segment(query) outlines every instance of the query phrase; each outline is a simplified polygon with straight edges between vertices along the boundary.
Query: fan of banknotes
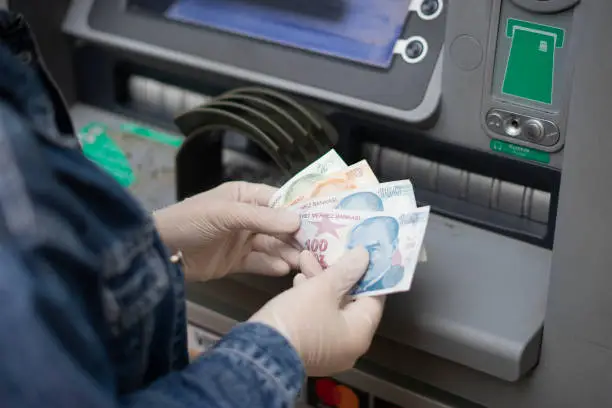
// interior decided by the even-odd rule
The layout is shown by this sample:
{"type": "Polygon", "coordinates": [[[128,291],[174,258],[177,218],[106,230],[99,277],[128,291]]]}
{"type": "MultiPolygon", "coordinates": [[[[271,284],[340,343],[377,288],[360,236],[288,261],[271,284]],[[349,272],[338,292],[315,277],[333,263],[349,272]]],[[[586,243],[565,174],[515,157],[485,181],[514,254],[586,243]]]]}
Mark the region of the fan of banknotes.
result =
{"type": "Polygon", "coordinates": [[[423,245],[430,207],[417,207],[412,184],[408,179],[384,183],[379,182],[366,160],[348,166],[333,149],[323,156],[305,168],[282,186],[272,198],[269,205],[276,208],[287,208],[299,213],[302,221],[300,229],[295,236],[296,246],[313,253],[324,269],[332,265],[348,250],[361,246],[369,252],[370,260],[366,273],[353,290],[352,296],[372,296],[409,291],[417,264],[428,260],[423,245]]]}

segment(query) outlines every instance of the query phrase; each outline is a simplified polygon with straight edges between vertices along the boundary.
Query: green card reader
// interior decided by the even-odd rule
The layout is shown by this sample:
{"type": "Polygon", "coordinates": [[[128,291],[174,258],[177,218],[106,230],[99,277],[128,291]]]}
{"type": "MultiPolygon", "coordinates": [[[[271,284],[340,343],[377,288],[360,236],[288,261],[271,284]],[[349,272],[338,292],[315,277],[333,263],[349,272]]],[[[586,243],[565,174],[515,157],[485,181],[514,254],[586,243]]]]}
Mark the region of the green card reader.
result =
{"type": "Polygon", "coordinates": [[[498,154],[510,155],[522,160],[526,160],[546,165],[551,161],[548,155],[560,151],[564,144],[564,128],[567,114],[565,108],[571,86],[571,76],[573,69],[571,10],[565,9],[557,12],[539,13],[506,1],[502,3],[496,30],[493,31],[487,55],[486,81],[491,85],[483,97],[482,113],[482,126],[491,140],[490,149],[498,154]]]}
{"type": "Polygon", "coordinates": [[[549,105],[553,102],[555,68],[555,49],[563,47],[565,31],[563,29],[510,18],[507,23],[506,34],[511,40],[510,52],[507,62],[502,89],[503,93],[509,95],[544,104],[549,105]]]}

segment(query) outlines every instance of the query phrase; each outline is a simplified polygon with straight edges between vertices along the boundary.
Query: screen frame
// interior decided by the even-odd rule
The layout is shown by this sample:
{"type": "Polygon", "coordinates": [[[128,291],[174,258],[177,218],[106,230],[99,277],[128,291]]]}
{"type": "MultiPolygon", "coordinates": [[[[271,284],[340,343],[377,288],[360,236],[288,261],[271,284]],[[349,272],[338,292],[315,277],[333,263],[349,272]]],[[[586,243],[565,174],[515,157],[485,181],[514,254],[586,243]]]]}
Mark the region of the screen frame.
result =
{"type": "Polygon", "coordinates": [[[439,108],[441,92],[442,61],[445,27],[445,13],[433,20],[423,20],[415,13],[411,13],[405,35],[424,34],[429,44],[429,53],[419,64],[407,64],[396,58],[390,70],[385,71],[332,58],[218,31],[165,20],[140,13],[127,12],[125,0],[84,0],[73,5],[63,27],[69,34],[109,46],[118,47],[165,60],[169,60],[207,71],[231,76],[260,85],[273,87],[279,89],[410,123],[417,123],[429,120],[439,108]]]}

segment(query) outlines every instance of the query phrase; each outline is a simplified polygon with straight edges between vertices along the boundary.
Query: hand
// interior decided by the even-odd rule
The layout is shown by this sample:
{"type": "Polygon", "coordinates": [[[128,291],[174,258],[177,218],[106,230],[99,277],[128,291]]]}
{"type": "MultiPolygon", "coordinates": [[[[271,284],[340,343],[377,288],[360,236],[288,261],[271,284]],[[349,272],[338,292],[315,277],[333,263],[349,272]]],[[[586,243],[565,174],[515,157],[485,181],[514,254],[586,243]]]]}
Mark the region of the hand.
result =
{"type": "Polygon", "coordinates": [[[209,191],[197,195],[155,213],[154,218],[162,239],[171,251],[182,251],[186,279],[203,281],[211,279],[221,278],[231,273],[241,272],[277,276],[285,275],[298,265],[299,251],[283,241],[299,229],[300,219],[296,213],[267,207],[267,203],[275,192],[275,188],[261,184],[255,184],[243,182],[229,182],[209,191]]]}
{"type": "Polygon", "coordinates": [[[294,346],[305,366],[308,376],[327,376],[352,368],[357,360],[368,350],[381,318],[384,305],[384,297],[362,297],[352,301],[346,296],[366,271],[369,259],[367,251],[360,248],[348,253],[333,266],[323,271],[314,256],[308,252],[303,252],[300,257],[300,268],[302,272],[294,277],[294,287],[274,298],[252,317],[250,321],[266,324],[280,332],[294,346]]]}

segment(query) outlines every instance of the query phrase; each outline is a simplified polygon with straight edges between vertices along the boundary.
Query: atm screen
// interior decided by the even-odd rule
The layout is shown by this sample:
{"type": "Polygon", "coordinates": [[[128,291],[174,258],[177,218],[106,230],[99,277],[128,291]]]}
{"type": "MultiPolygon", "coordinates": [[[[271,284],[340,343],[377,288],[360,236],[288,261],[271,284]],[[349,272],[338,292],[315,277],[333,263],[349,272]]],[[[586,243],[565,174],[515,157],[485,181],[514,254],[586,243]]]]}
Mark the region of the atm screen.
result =
{"type": "Polygon", "coordinates": [[[167,19],[224,31],[295,48],[381,68],[387,68],[391,65],[394,47],[404,28],[409,12],[410,0],[210,0],[129,0],[130,8],[153,12],[167,19]]]}

